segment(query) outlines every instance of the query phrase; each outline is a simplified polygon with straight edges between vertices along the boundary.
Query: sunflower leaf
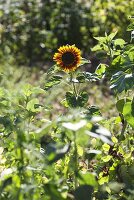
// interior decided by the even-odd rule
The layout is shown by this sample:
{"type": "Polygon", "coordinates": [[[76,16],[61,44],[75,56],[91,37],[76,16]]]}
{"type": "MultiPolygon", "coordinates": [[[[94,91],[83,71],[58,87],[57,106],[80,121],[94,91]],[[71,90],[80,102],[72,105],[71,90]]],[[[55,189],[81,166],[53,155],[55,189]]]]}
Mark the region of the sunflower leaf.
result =
{"type": "Polygon", "coordinates": [[[79,66],[81,66],[85,64],[90,64],[91,62],[91,61],[84,58],[83,59],[82,57],[81,62],[79,66]]]}
{"type": "Polygon", "coordinates": [[[49,79],[48,80],[46,84],[45,83],[45,87],[44,90],[48,90],[54,86],[59,84],[61,82],[62,78],[62,76],[56,75],[53,76],[49,79]]]}
{"type": "Polygon", "coordinates": [[[56,65],[54,65],[48,69],[47,74],[47,75],[51,75],[58,71],[59,71],[59,67],[56,65]]]}

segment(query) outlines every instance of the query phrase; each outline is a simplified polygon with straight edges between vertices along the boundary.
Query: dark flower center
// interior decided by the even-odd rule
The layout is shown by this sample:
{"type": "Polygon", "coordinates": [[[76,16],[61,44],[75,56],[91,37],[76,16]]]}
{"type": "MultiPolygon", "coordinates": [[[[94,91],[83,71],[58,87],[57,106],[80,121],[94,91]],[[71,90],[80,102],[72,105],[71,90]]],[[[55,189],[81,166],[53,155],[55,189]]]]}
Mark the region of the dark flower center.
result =
{"type": "Polygon", "coordinates": [[[74,53],[68,52],[64,53],[62,56],[62,60],[64,64],[65,65],[69,65],[73,63],[75,59],[74,55],[72,54],[74,53]]]}

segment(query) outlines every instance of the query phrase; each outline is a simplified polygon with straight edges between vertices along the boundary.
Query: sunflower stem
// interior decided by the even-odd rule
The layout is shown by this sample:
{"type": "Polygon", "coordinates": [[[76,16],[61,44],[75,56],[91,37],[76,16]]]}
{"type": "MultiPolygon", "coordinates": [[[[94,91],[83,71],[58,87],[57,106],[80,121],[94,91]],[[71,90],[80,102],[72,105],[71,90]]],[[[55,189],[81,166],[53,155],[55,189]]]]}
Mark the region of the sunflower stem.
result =
{"type": "Polygon", "coordinates": [[[78,184],[77,176],[78,170],[78,154],[76,140],[76,132],[74,132],[74,158],[75,168],[75,172],[74,176],[75,174],[74,180],[75,178],[74,183],[75,190],[77,188],[78,184]]]}
{"type": "Polygon", "coordinates": [[[73,80],[73,73],[69,74],[71,75],[70,79],[72,83],[73,88],[73,92],[75,96],[76,100],[78,95],[77,92],[75,82],[73,80]]]}

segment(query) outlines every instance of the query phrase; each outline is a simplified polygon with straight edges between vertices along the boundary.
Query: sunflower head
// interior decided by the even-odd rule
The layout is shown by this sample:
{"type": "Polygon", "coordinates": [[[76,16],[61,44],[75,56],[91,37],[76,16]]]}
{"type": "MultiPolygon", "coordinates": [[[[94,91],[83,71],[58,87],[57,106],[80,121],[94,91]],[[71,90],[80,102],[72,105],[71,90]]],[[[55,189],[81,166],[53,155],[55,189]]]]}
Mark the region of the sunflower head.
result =
{"type": "Polygon", "coordinates": [[[55,53],[53,59],[59,67],[63,70],[67,72],[75,71],[79,66],[79,65],[81,62],[81,53],[80,49],[79,49],[73,45],[65,45],[67,46],[62,46],[59,48],[57,53],[55,53]]]}

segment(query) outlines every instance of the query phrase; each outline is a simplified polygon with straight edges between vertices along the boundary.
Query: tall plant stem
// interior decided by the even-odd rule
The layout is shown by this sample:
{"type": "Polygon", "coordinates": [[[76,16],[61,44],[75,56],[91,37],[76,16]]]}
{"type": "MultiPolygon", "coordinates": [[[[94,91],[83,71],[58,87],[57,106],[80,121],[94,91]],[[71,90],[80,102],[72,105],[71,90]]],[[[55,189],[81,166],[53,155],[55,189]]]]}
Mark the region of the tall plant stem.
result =
{"type": "Polygon", "coordinates": [[[70,79],[73,87],[73,91],[76,98],[76,100],[78,95],[77,91],[76,86],[73,80],[73,73],[70,74],[70,79]]]}
{"type": "Polygon", "coordinates": [[[112,62],[113,58],[113,52],[110,46],[110,43],[109,42],[107,43],[110,56],[110,62],[112,62]]]}
{"type": "Polygon", "coordinates": [[[127,127],[127,123],[124,119],[124,123],[122,125],[122,131],[121,129],[120,139],[123,140],[124,138],[124,134],[127,127]]]}
{"type": "Polygon", "coordinates": [[[76,132],[74,132],[74,160],[75,166],[74,164],[75,168],[75,175],[74,173],[75,177],[73,178],[75,178],[74,182],[75,190],[78,186],[77,176],[78,170],[78,154],[76,140],[76,132]]]}
{"type": "Polygon", "coordinates": [[[72,82],[74,91],[74,93],[77,100],[77,96],[78,94],[77,93],[76,86],[74,82],[72,82]]]}

